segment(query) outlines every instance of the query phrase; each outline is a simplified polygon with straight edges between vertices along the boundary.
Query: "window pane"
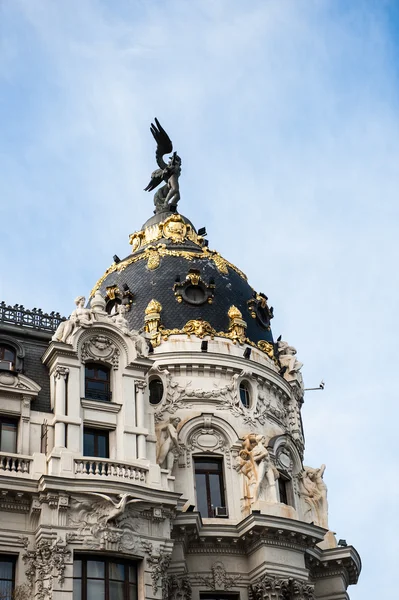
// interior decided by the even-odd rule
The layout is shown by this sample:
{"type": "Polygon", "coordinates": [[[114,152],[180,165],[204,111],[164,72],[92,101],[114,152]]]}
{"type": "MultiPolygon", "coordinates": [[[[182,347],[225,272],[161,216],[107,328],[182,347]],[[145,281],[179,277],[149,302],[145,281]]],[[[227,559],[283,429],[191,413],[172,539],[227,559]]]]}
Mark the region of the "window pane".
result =
{"type": "Polygon", "coordinates": [[[110,581],[109,584],[109,593],[110,599],[115,600],[125,600],[124,595],[124,582],[114,581],[110,581]]]}
{"type": "Polygon", "coordinates": [[[137,589],[136,585],[130,585],[129,588],[129,600],[137,600],[137,589]]]}
{"type": "Polygon", "coordinates": [[[87,579],[87,600],[105,600],[105,588],[103,580],[97,580],[87,579]]]}
{"type": "Polygon", "coordinates": [[[220,476],[217,474],[209,474],[209,483],[211,498],[211,503],[213,507],[219,506],[223,506],[221,495],[220,482],[220,476]]]}
{"type": "Polygon", "coordinates": [[[106,383],[102,381],[87,381],[87,385],[86,386],[87,390],[96,391],[106,391],[106,383]]]}
{"type": "Polygon", "coordinates": [[[208,515],[207,490],[206,492],[206,475],[197,473],[195,478],[196,480],[197,509],[201,513],[202,517],[207,517],[208,515]]]}
{"type": "Polygon", "coordinates": [[[129,581],[132,582],[136,583],[137,581],[137,568],[132,566],[129,566],[129,581]]]}
{"type": "Polygon", "coordinates": [[[96,456],[106,458],[108,458],[108,433],[106,434],[100,434],[97,439],[98,446],[98,450],[96,456]]]}
{"type": "Polygon", "coordinates": [[[8,361],[13,362],[15,357],[15,353],[12,351],[6,348],[4,348],[4,360],[8,361]]]}
{"type": "Polygon", "coordinates": [[[87,577],[105,578],[104,577],[104,562],[102,561],[96,561],[88,560],[87,563],[87,577]]]}
{"type": "Polygon", "coordinates": [[[124,581],[125,577],[125,569],[124,564],[116,563],[111,562],[110,564],[109,562],[109,578],[114,580],[123,581],[124,581]]]}
{"type": "Polygon", "coordinates": [[[12,582],[10,581],[0,581],[0,596],[1,600],[12,600],[12,582]]]}
{"type": "Polygon", "coordinates": [[[81,577],[82,573],[82,561],[80,560],[74,560],[73,567],[73,577],[81,577]]]}
{"type": "Polygon", "coordinates": [[[1,561],[0,564],[0,579],[7,579],[12,580],[13,568],[13,562],[11,561],[1,561]]]}
{"type": "Polygon", "coordinates": [[[94,456],[94,436],[92,433],[85,431],[84,434],[84,455],[87,456],[94,456]]]}
{"type": "Polygon", "coordinates": [[[221,471],[221,462],[219,461],[213,461],[215,462],[207,461],[201,461],[195,460],[195,471],[221,471]]]}
{"type": "Polygon", "coordinates": [[[73,600],[81,600],[81,579],[75,579],[73,582],[73,600]]]}
{"type": "Polygon", "coordinates": [[[5,452],[16,453],[17,437],[17,425],[10,423],[2,423],[1,428],[1,451],[5,452]]]}
{"type": "Polygon", "coordinates": [[[109,372],[108,370],[103,369],[99,368],[97,371],[97,377],[102,380],[108,380],[109,372]]]}

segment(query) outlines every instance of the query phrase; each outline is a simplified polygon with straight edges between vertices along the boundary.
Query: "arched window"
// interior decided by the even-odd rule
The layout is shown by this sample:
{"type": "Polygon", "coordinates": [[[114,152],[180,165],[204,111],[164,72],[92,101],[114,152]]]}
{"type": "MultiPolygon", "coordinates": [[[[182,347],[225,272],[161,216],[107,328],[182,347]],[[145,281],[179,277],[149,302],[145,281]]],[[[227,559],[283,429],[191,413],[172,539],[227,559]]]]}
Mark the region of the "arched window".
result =
{"type": "Polygon", "coordinates": [[[244,380],[243,379],[240,383],[239,388],[240,398],[241,402],[245,408],[249,408],[250,407],[251,399],[250,388],[248,382],[244,380]]]}
{"type": "Polygon", "coordinates": [[[4,344],[0,344],[0,369],[11,370],[15,370],[16,360],[16,353],[15,349],[8,345],[4,344]]]}
{"type": "Polygon", "coordinates": [[[163,396],[164,388],[161,378],[153,378],[149,383],[149,398],[150,404],[155,405],[159,404],[161,401],[163,396]]]}
{"type": "Polygon", "coordinates": [[[87,363],[85,369],[85,398],[103,401],[111,401],[110,378],[110,369],[106,366],[93,363],[87,363]]]}

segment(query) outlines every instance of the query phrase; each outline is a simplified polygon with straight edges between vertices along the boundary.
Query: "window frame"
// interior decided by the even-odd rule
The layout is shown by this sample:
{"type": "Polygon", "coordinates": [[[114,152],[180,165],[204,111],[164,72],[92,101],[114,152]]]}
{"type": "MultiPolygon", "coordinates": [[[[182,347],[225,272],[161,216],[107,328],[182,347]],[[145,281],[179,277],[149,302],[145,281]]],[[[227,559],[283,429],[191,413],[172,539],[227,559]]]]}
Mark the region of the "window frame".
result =
{"type": "Polygon", "coordinates": [[[84,398],[89,400],[101,402],[112,402],[111,377],[111,369],[109,365],[104,363],[98,363],[94,361],[84,363],[84,398]],[[96,371],[100,369],[107,372],[108,376],[106,380],[95,377],[88,377],[87,372],[90,368],[96,371]],[[93,382],[99,382],[104,383],[106,388],[104,392],[97,391],[98,395],[95,398],[96,390],[89,391],[88,387],[88,383],[93,382]]]}
{"type": "Polygon", "coordinates": [[[295,508],[295,503],[291,477],[290,477],[285,473],[279,470],[279,476],[277,481],[278,497],[279,502],[288,506],[295,508]],[[281,486],[284,485],[285,491],[285,497],[287,502],[283,501],[281,497],[281,486]]]}
{"type": "Polygon", "coordinates": [[[76,577],[73,570],[72,581],[73,589],[75,580],[81,581],[80,592],[80,600],[87,600],[87,581],[91,579],[99,581],[104,581],[104,600],[112,600],[110,587],[109,586],[110,581],[122,581],[115,579],[109,577],[110,573],[109,564],[123,564],[125,568],[125,577],[123,581],[124,585],[124,600],[130,600],[130,590],[131,586],[135,586],[136,590],[136,600],[138,597],[138,561],[121,558],[117,556],[112,556],[92,555],[84,553],[75,553],[73,559],[73,564],[76,561],[81,561],[81,577],[76,577]],[[87,577],[87,564],[89,561],[100,562],[104,562],[104,578],[87,577]],[[130,582],[129,577],[129,567],[135,567],[135,582],[130,582]]]}
{"type": "Polygon", "coordinates": [[[19,422],[19,418],[11,417],[6,415],[0,414],[0,452],[5,453],[14,454],[18,454],[18,444],[19,422]],[[3,450],[2,445],[3,423],[15,425],[16,434],[15,437],[15,448],[13,451],[3,450]]]}
{"type": "MultiPolygon", "coordinates": [[[[10,579],[1,578],[0,581],[11,581],[11,595],[8,600],[12,600],[15,589],[15,584],[16,566],[17,556],[14,555],[0,554],[0,563],[3,562],[12,563],[12,578],[10,579]]],[[[1,588],[0,591],[1,593],[1,588]]]]}
{"type": "Polygon", "coordinates": [[[5,342],[0,341],[0,370],[12,371],[16,371],[17,366],[18,354],[16,348],[10,344],[5,342]],[[11,352],[13,355],[13,360],[9,360],[4,357],[5,351],[11,352]],[[7,368],[3,366],[3,363],[8,363],[9,367],[7,368]]]}
{"type": "Polygon", "coordinates": [[[252,390],[250,382],[246,379],[241,379],[239,383],[238,388],[240,400],[241,403],[244,408],[249,409],[251,408],[252,398],[252,390]],[[241,390],[245,391],[246,392],[247,404],[243,401],[241,394],[241,390]]]}
{"type": "Polygon", "coordinates": [[[94,427],[86,426],[84,424],[83,431],[83,456],[86,457],[97,458],[102,459],[100,458],[109,459],[110,455],[109,448],[110,450],[109,435],[109,429],[103,429],[94,427]],[[94,445],[97,452],[97,454],[89,455],[85,454],[85,433],[94,433],[95,437],[95,441],[94,445]],[[96,437],[100,435],[106,435],[106,450],[107,456],[99,456],[98,453],[98,441],[96,437]],[[97,451],[96,449],[97,446],[97,451]]]}
{"type": "Polygon", "coordinates": [[[165,388],[163,380],[159,377],[153,377],[149,380],[148,387],[148,396],[150,405],[154,407],[158,406],[162,403],[164,396],[165,392],[165,388]],[[161,386],[162,386],[162,392],[160,396],[160,398],[158,402],[152,402],[151,399],[151,385],[155,382],[161,386]]]}
{"type": "Polygon", "coordinates": [[[201,514],[202,518],[216,518],[215,511],[216,506],[212,505],[212,498],[210,486],[209,475],[217,473],[219,476],[219,490],[221,501],[220,507],[227,509],[224,470],[224,457],[215,455],[197,455],[192,457],[194,465],[194,476],[196,499],[196,506],[199,513],[198,490],[196,475],[199,474],[205,474],[206,504],[207,504],[208,514],[204,515],[201,514]],[[221,467],[218,471],[207,469],[198,469],[197,465],[200,461],[217,464],[221,467]]]}

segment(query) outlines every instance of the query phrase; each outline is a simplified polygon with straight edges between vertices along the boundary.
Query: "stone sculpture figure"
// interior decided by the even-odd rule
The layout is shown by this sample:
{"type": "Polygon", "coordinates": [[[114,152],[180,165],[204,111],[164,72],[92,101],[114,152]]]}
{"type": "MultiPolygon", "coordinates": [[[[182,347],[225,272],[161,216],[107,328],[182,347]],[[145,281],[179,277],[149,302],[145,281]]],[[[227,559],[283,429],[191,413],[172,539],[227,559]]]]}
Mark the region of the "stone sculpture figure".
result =
{"type": "Polygon", "coordinates": [[[92,311],[89,309],[85,308],[85,296],[78,296],[75,300],[76,308],[72,313],[68,320],[61,322],[51,340],[70,344],[70,338],[75,330],[80,327],[86,328],[91,326],[94,321],[92,311]]]}
{"type": "Polygon", "coordinates": [[[145,337],[135,330],[130,330],[128,322],[125,316],[129,309],[127,305],[121,304],[118,308],[118,312],[110,318],[111,318],[113,322],[120,330],[123,334],[133,338],[135,345],[136,350],[139,357],[144,357],[148,356],[148,343],[145,337]]]}
{"type": "Polygon", "coordinates": [[[157,144],[156,153],[156,160],[159,168],[152,173],[150,181],[144,191],[153,191],[162,181],[167,182],[155,194],[154,198],[155,210],[155,214],[165,210],[170,210],[175,211],[178,202],[180,198],[179,183],[179,177],[181,173],[181,158],[174,151],[167,164],[164,160],[163,155],[173,152],[173,144],[165,130],[162,127],[155,117],[155,124],[151,124],[150,130],[157,144]]]}
{"type": "Polygon", "coordinates": [[[302,368],[303,364],[296,359],[297,350],[286,342],[281,340],[277,343],[278,351],[278,356],[279,360],[282,370],[282,374],[285,379],[289,382],[297,381],[302,386],[302,376],[299,370],[302,368]]]}
{"type": "Polygon", "coordinates": [[[315,524],[328,529],[328,515],[327,492],[327,487],[323,479],[323,475],[326,468],[324,464],[319,468],[304,467],[304,471],[302,472],[300,482],[301,482],[300,489],[302,497],[307,505],[307,509],[305,513],[305,517],[308,522],[314,522],[315,524]]]}
{"type": "Polygon", "coordinates": [[[236,469],[245,476],[245,483],[244,496],[249,500],[251,504],[261,499],[269,503],[277,503],[277,495],[275,482],[278,477],[278,472],[271,461],[270,456],[265,444],[265,439],[263,435],[251,434],[247,434],[242,443],[242,448],[236,460],[236,469]]]}
{"type": "Polygon", "coordinates": [[[180,452],[177,428],[181,420],[179,417],[173,417],[165,421],[160,422],[156,425],[157,443],[157,450],[156,461],[158,465],[169,470],[171,474],[174,462],[174,449],[180,452]]]}

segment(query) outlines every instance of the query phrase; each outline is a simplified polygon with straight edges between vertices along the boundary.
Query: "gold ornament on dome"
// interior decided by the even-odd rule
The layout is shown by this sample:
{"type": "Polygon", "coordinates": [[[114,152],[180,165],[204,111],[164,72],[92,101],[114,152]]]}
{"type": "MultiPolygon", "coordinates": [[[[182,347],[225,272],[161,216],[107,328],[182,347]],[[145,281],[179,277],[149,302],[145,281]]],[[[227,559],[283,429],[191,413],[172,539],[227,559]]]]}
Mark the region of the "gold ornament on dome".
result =
{"type": "Polygon", "coordinates": [[[160,255],[158,251],[158,249],[153,246],[149,246],[147,250],[147,257],[148,259],[147,266],[149,270],[154,270],[158,268],[160,264],[160,255]]]}
{"type": "Polygon", "coordinates": [[[163,222],[163,235],[166,239],[170,239],[174,243],[181,243],[185,240],[187,233],[187,227],[181,216],[175,213],[163,222]]]}
{"type": "Polygon", "coordinates": [[[147,315],[155,313],[160,313],[162,310],[162,306],[160,302],[154,299],[152,299],[147,306],[145,310],[145,314],[147,315]]]}
{"type": "Polygon", "coordinates": [[[236,318],[240,319],[242,318],[242,314],[240,310],[236,307],[233,305],[229,308],[228,313],[228,315],[230,319],[236,319],[236,318]]]}
{"type": "Polygon", "coordinates": [[[257,345],[260,350],[268,355],[271,359],[275,359],[274,352],[274,347],[272,343],[262,340],[260,341],[259,341],[257,345]]]}
{"type": "Polygon", "coordinates": [[[189,320],[183,328],[183,333],[186,333],[188,337],[195,335],[201,339],[206,336],[211,336],[212,340],[217,333],[215,330],[208,322],[201,319],[196,320],[189,320]]]}
{"type": "MultiPolygon", "coordinates": [[[[224,274],[228,273],[227,267],[231,268],[235,272],[247,282],[247,277],[240,269],[220,256],[220,254],[207,248],[203,248],[201,252],[182,250],[173,250],[166,248],[165,244],[159,244],[156,246],[151,246],[144,248],[142,252],[133,255],[118,263],[114,263],[109,267],[101,278],[97,281],[90,294],[91,298],[96,292],[109,275],[115,272],[121,272],[131,264],[144,260],[149,261],[151,265],[146,265],[151,269],[155,269],[160,263],[160,258],[167,256],[181,257],[189,261],[196,260],[212,260],[219,271],[224,274]],[[158,257],[154,256],[158,253],[158,257]]],[[[133,234],[129,237],[133,238],[137,234],[133,234]]]]}
{"type": "Polygon", "coordinates": [[[132,253],[133,253],[140,249],[142,242],[144,234],[141,230],[138,232],[134,233],[129,236],[129,243],[132,247],[132,253]]]}
{"type": "Polygon", "coordinates": [[[118,296],[120,293],[118,286],[114,285],[112,286],[110,286],[106,287],[106,294],[109,300],[115,300],[117,294],[118,296]]]}
{"type": "Polygon", "coordinates": [[[228,315],[230,319],[229,329],[227,334],[235,344],[237,340],[242,345],[246,340],[246,330],[247,324],[242,318],[242,313],[236,306],[232,305],[228,311],[228,315]]]}

